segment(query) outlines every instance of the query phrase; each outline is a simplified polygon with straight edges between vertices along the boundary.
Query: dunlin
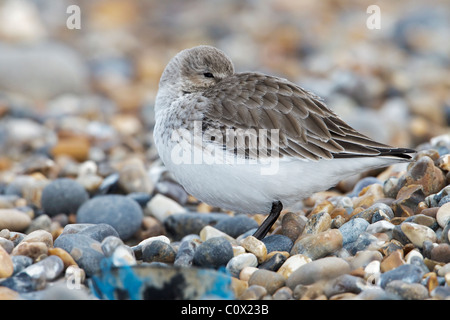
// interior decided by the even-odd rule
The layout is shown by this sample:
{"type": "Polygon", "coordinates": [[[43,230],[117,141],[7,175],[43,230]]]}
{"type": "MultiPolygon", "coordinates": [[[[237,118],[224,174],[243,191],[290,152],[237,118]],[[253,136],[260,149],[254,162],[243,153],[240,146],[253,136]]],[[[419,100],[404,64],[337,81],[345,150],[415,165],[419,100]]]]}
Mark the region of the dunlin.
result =
{"type": "Polygon", "coordinates": [[[184,50],[170,60],[161,77],[155,106],[156,120],[154,131],[154,140],[160,156],[166,167],[189,193],[207,204],[236,212],[270,214],[253,235],[262,240],[278,218],[283,207],[288,207],[316,192],[328,189],[343,179],[366,170],[390,165],[402,161],[408,161],[414,150],[403,148],[395,148],[375,141],[353,129],[328,108],[320,98],[288,80],[255,72],[235,73],[233,63],[224,52],[210,46],[200,46],[184,50]]]}

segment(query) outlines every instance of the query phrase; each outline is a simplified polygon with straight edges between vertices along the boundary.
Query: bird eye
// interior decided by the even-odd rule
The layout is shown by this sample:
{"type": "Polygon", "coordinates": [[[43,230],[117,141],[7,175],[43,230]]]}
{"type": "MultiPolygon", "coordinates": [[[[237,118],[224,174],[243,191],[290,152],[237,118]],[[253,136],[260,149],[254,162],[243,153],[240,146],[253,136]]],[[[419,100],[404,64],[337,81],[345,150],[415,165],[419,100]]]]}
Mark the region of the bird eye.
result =
{"type": "Polygon", "coordinates": [[[207,72],[203,74],[205,76],[203,77],[210,78],[214,78],[213,74],[209,72],[207,72]]]}

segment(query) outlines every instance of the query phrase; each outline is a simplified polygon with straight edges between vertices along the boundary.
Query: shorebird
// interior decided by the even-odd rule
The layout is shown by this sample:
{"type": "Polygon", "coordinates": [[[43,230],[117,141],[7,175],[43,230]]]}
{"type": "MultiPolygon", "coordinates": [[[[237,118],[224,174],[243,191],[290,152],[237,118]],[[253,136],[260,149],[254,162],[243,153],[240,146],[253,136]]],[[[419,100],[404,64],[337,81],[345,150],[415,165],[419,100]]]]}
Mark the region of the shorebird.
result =
{"type": "Polygon", "coordinates": [[[336,114],[316,95],[285,79],[256,72],[235,73],[233,63],[224,52],[214,47],[202,45],[179,52],[167,65],[161,77],[155,104],[156,121],[154,129],[154,140],[159,154],[166,167],[190,194],[207,204],[236,212],[269,214],[253,235],[259,239],[263,239],[279,216],[284,207],[289,207],[316,192],[328,189],[343,179],[370,169],[388,166],[397,162],[409,161],[414,150],[406,148],[396,148],[375,141],[352,128],[336,114]]]}

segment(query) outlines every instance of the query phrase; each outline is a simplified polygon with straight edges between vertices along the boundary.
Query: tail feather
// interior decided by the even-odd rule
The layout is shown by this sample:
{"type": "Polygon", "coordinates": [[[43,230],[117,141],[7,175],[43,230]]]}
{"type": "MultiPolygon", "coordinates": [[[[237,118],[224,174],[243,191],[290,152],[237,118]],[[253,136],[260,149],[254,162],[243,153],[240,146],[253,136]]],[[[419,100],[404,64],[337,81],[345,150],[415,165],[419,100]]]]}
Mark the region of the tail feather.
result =
{"type": "Polygon", "coordinates": [[[412,149],[406,148],[373,148],[376,149],[379,153],[375,155],[360,154],[354,153],[339,153],[334,155],[334,158],[349,158],[370,157],[392,157],[404,159],[412,159],[411,153],[412,154],[416,153],[416,151],[412,149]]]}

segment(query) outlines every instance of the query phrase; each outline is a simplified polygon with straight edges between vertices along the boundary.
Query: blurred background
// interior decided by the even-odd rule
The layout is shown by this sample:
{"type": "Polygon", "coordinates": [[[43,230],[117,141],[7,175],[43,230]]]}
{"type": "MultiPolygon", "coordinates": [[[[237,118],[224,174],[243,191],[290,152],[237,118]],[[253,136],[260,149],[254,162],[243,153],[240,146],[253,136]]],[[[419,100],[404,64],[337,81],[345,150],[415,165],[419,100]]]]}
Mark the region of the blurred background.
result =
{"type": "Polygon", "coordinates": [[[72,163],[93,160],[100,165],[100,175],[107,176],[108,165],[125,159],[132,154],[149,164],[159,159],[152,145],[153,109],[160,76],[167,62],[180,50],[201,44],[213,45],[225,51],[233,60],[237,71],[259,71],[284,77],[321,96],[327,104],[355,128],[380,141],[397,146],[412,147],[428,142],[432,137],[449,133],[450,113],[450,4],[447,0],[435,1],[378,1],[334,0],[330,1],[246,0],[221,1],[97,0],[0,0],[0,178],[5,182],[11,173],[55,170],[48,160],[64,163],[53,175],[70,175],[72,163]],[[367,8],[374,4],[380,8],[380,29],[369,29],[366,24],[372,13],[367,13],[367,8]],[[72,4],[81,8],[77,17],[77,12],[68,10],[72,4]],[[67,28],[79,22],[80,29],[67,28]]]}

